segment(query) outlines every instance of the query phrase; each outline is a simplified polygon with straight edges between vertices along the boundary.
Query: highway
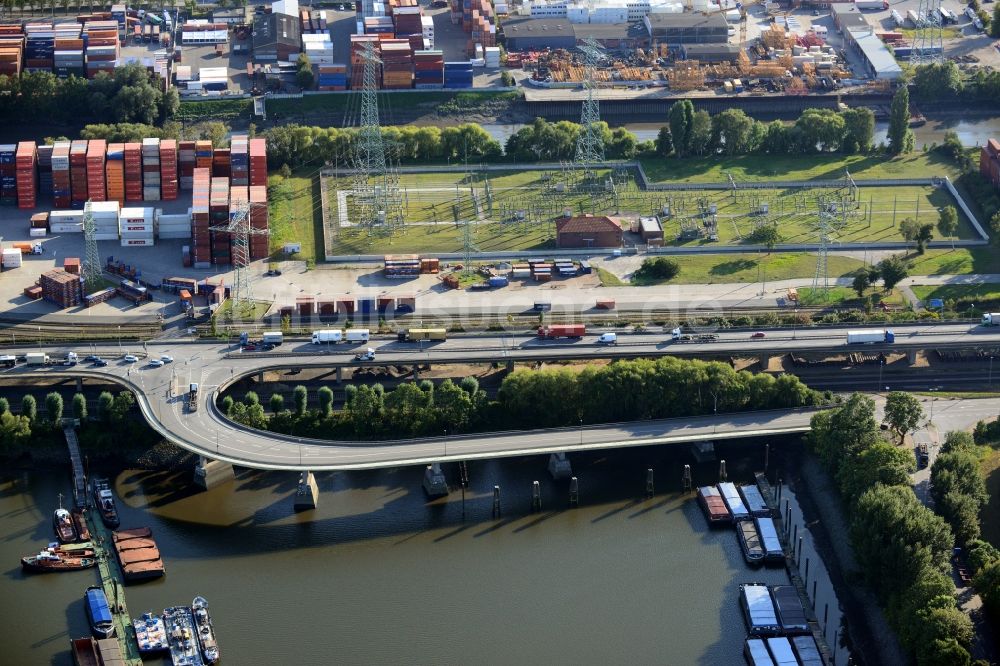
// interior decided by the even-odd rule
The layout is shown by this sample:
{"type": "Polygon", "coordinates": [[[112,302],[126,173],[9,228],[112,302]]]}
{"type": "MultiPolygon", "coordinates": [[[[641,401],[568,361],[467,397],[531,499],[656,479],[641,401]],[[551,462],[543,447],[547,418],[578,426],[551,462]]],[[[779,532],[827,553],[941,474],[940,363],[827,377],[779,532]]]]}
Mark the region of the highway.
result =
{"type": "MultiPolygon", "coordinates": [[[[48,348],[54,361],[72,350],[82,356],[96,352],[112,362],[101,369],[85,362],[73,367],[21,365],[0,372],[0,376],[66,376],[111,379],[135,391],[140,409],[152,427],[173,443],[198,454],[252,468],[290,470],[350,470],[477,458],[497,457],[760,435],[775,435],[806,431],[811,411],[764,412],[541,431],[531,431],[390,442],[329,442],[303,439],[250,430],[225,419],[215,406],[217,395],[233,382],[261,371],[294,367],[357,367],[352,355],[370,345],[376,352],[376,365],[409,365],[419,363],[507,362],[673,355],[739,355],[801,351],[869,351],[953,347],[1000,347],[1000,328],[971,327],[967,324],[895,326],[896,344],[846,346],[846,327],[776,331],[768,329],[764,338],[750,338],[752,331],[720,331],[718,340],[710,342],[671,342],[668,335],[620,333],[618,346],[596,345],[598,330],[577,341],[543,341],[525,336],[472,335],[424,345],[380,338],[361,345],[314,346],[304,341],[289,341],[271,352],[240,352],[236,346],[210,342],[172,340],[128,349],[113,345],[48,348]],[[175,362],[153,369],[143,360],[130,365],[118,359],[126,350],[156,358],[168,353],[175,362]],[[190,382],[200,383],[199,409],[192,413],[185,408],[185,393],[190,382]]],[[[6,348],[1,353],[16,354],[37,351],[38,347],[6,348]]]]}

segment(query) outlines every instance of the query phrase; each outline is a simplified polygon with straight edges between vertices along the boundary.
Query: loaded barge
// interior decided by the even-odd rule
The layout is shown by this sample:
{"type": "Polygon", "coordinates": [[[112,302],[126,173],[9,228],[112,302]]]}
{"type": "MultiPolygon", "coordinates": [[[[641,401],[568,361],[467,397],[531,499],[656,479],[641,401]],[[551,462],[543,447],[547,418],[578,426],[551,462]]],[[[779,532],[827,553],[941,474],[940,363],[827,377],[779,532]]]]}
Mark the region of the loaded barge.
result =
{"type": "Polygon", "coordinates": [[[176,606],[164,609],[163,618],[166,626],[170,655],[174,666],[205,666],[201,654],[193,614],[188,607],[176,606]]]}

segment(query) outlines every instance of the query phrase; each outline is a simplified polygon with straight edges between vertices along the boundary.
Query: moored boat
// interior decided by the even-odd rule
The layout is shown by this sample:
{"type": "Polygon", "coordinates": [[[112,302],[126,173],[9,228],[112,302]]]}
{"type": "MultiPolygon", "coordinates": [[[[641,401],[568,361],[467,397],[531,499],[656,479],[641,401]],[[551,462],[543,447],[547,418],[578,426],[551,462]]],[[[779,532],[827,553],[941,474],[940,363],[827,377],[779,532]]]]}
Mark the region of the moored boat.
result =
{"type": "Polygon", "coordinates": [[[118,527],[120,522],[112,491],[110,485],[106,479],[94,479],[94,497],[97,508],[100,513],[102,520],[107,527],[113,529],[118,527]]]}
{"type": "Polygon", "coordinates": [[[71,513],[76,531],[78,540],[83,541],[89,541],[91,537],[86,519],[85,509],[74,509],[71,513]]]}
{"type": "Polygon", "coordinates": [[[78,540],[78,535],[71,515],[69,511],[61,507],[61,495],[60,497],[60,507],[55,510],[53,517],[53,527],[56,536],[61,543],[71,543],[78,540]]]}
{"type": "Polygon", "coordinates": [[[203,666],[204,662],[201,656],[192,613],[188,607],[175,606],[164,609],[163,618],[167,631],[168,645],[173,666],[203,666]]]}
{"type": "Polygon", "coordinates": [[[152,654],[168,650],[168,642],[165,624],[162,618],[150,611],[137,618],[132,619],[132,623],[140,653],[145,654],[152,654]]]}
{"type": "Polygon", "coordinates": [[[752,517],[744,504],[735,485],[730,482],[723,482],[718,484],[718,489],[734,521],[748,520],[752,517]]]}
{"type": "Polygon", "coordinates": [[[214,664],[219,660],[220,654],[212,622],[209,613],[207,599],[197,595],[192,602],[192,610],[203,657],[206,664],[214,664]]]}
{"type": "Polygon", "coordinates": [[[72,571],[90,568],[96,564],[96,560],[92,557],[78,557],[68,556],[46,549],[33,556],[26,556],[21,558],[22,568],[26,571],[38,573],[72,571]]]}
{"type": "Polygon", "coordinates": [[[744,520],[736,523],[736,532],[743,554],[745,561],[752,566],[756,566],[763,563],[765,554],[761,542],[760,536],[754,523],[751,521],[744,520]]]}
{"type": "Polygon", "coordinates": [[[699,503],[710,525],[732,522],[732,517],[718,490],[712,486],[703,486],[698,488],[697,494],[699,503]]]}
{"type": "Polygon", "coordinates": [[[85,605],[92,632],[97,638],[107,638],[115,635],[115,628],[113,616],[103,588],[95,585],[87,588],[85,595],[85,605]]]}

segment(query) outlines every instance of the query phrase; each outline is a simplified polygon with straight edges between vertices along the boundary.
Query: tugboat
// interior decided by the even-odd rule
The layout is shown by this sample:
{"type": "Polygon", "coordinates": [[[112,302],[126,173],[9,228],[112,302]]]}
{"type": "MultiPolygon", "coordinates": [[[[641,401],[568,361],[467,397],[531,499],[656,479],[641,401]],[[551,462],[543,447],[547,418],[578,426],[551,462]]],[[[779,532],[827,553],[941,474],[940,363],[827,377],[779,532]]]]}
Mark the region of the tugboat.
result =
{"type": "Polygon", "coordinates": [[[26,571],[36,573],[58,572],[82,570],[95,566],[97,560],[92,557],[72,557],[47,549],[33,556],[26,556],[21,558],[22,568],[26,571]]]}
{"type": "Polygon", "coordinates": [[[195,624],[198,631],[198,637],[202,650],[202,655],[206,664],[214,664],[220,659],[220,653],[214,631],[214,627],[209,614],[207,600],[200,596],[196,596],[192,603],[192,608],[195,624]]]}
{"type": "Polygon", "coordinates": [[[78,537],[78,541],[90,541],[91,537],[86,519],[85,509],[74,509],[71,513],[78,537]]]}
{"type": "Polygon", "coordinates": [[[78,540],[78,535],[70,512],[62,507],[62,496],[60,493],[59,498],[59,508],[54,512],[53,519],[53,525],[55,534],[61,543],[71,543],[78,540]]]}
{"type": "Polygon", "coordinates": [[[106,596],[102,587],[94,585],[87,588],[85,595],[85,606],[93,635],[100,639],[109,638],[115,635],[114,619],[106,596]]]}
{"type": "Polygon", "coordinates": [[[164,609],[163,618],[167,631],[168,645],[173,666],[205,666],[198,647],[198,639],[195,633],[194,621],[190,608],[178,606],[164,609]]]}
{"type": "Polygon", "coordinates": [[[113,529],[117,528],[120,523],[118,513],[116,508],[112,491],[110,485],[106,479],[95,479],[93,492],[95,501],[103,522],[108,528],[113,529]]]}
{"type": "Polygon", "coordinates": [[[145,613],[140,617],[134,618],[132,622],[140,653],[144,655],[157,653],[167,650],[169,646],[167,636],[166,629],[163,619],[150,611],[145,613]]]}

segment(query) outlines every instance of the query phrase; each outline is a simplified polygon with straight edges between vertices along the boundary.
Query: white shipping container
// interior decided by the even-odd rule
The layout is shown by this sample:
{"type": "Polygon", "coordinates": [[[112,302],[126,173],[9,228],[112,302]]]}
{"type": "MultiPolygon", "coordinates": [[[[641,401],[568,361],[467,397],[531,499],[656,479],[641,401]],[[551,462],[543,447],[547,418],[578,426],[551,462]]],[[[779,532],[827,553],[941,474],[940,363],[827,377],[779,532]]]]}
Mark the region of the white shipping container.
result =
{"type": "Polygon", "coordinates": [[[22,254],[20,249],[12,248],[2,250],[2,265],[6,268],[13,268],[20,267],[22,262],[22,254]]]}
{"type": "Polygon", "coordinates": [[[82,222],[78,223],[52,223],[50,220],[50,231],[53,233],[83,233],[83,226],[82,222]]]}
{"type": "Polygon", "coordinates": [[[154,246],[154,242],[153,238],[146,238],[142,239],[121,239],[121,247],[147,247],[154,246]]]}
{"type": "Polygon", "coordinates": [[[112,234],[108,233],[95,233],[95,240],[101,241],[114,240],[118,240],[119,237],[117,233],[112,234]]]}
{"type": "Polygon", "coordinates": [[[152,234],[154,230],[153,224],[151,223],[128,224],[122,225],[119,229],[120,233],[139,233],[152,234]]]}
{"type": "Polygon", "coordinates": [[[47,233],[46,228],[30,228],[29,231],[29,237],[45,237],[47,233]]]}
{"type": "Polygon", "coordinates": [[[186,239],[191,237],[191,229],[185,230],[178,230],[166,232],[162,231],[157,235],[161,240],[176,239],[186,239]]]}

